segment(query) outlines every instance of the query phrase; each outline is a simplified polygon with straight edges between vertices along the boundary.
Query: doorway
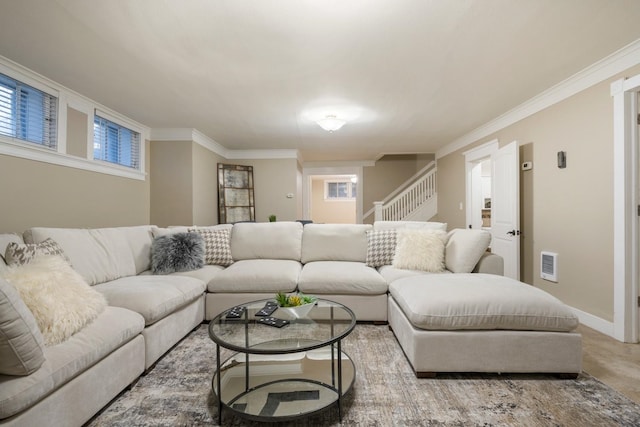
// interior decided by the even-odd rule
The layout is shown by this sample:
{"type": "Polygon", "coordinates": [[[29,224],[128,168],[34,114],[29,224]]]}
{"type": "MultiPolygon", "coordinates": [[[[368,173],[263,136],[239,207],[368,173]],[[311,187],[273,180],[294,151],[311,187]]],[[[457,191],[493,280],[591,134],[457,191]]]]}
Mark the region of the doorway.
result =
{"type": "Polygon", "coordinates": [[[362,177],[363,173],[362,166],[334,166],[332,167],[314,167],[304,168],[302,180],[303,219],[324,223],[335,223],[339,221],[343,223],[362,223],[363,210],[362,183],[362,177]],[[313,198],[317,198],[315,204],[313,198]]]}
{"type": "Polygon", "coordinates": [[[357,197],[357,175],[314,175],[310,177],[311,181],[311,197],[309,211],[310,219],[315,223],[352,224],[357,223],[356,201],[357,197]]]}

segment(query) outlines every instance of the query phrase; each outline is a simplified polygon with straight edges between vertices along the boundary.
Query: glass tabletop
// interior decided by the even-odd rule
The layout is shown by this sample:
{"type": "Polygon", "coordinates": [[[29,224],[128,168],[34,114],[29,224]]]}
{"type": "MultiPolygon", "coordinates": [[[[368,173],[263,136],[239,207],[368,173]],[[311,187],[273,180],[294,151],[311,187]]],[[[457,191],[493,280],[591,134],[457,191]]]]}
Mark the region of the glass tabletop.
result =
{"type": "Polygon", "coordinates": [[[238,352],[254,354],[279,354],[300,352],[322,347],[334,343],[349,334],[355,326],[356,321],[354,313],[347,306],[331,301],[318,299],[316,304],[304,318],[296,318],[280,308],[271,314],[270,317],[287,320],[288,324],[280,328],[257,322],[261,317],[255,315],[269,301],[275,301],[268,299],[242,304],[246,309],[240,318],[230,319],[226,317],[230,309],[223,312],[210,321],[209,328],[209,334],[212,340],[221,346],[238,352]]]}

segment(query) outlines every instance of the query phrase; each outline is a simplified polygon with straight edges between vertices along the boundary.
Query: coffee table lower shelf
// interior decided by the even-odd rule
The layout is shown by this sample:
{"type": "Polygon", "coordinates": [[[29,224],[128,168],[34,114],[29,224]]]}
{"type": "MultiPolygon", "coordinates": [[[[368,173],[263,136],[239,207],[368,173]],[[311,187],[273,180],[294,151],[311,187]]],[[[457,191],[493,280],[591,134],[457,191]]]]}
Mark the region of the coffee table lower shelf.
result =
{"type": "Polygon", "coordinates": [[[350,357],[343,351],[338,361],[337,351],[330,346],[315,350],[277,355],[262,355],[237,353],[225,361],[214,375],[212,381],[212,386],[214,394],[224,408],[247,419],[261,421],[285,421],[311,415],[324,410],[337,402],[340,413],[340,398],[350,391],[355,381],[355,367],[350,357]],[[339,382],[339,370],[343,381],[339,382]],[[218,395],[218,383],[222,392],[218,395]],[[342,396],[338,395],[341,388],[342,396]]]}

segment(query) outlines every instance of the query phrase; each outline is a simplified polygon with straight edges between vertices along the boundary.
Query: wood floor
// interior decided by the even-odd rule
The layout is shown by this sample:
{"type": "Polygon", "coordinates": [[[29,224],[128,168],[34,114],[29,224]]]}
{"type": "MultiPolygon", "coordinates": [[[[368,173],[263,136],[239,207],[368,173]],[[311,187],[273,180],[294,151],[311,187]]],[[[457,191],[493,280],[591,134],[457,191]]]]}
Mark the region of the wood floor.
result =
{"type": "Polygon", "coordinates": [[[581,324],[578,329],[583,338],[583,370],[597,379],[618,391],[635,402],[640,403],[640,344],[630,344],[620,342],[585,326],[581,324]]]}

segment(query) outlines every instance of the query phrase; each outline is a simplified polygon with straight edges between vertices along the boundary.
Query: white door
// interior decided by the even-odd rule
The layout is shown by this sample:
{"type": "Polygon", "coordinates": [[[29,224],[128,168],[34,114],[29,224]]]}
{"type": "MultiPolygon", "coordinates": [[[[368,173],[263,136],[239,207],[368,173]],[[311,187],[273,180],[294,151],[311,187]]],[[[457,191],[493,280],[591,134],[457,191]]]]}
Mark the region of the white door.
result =
{"type": "Polygon", "coordinates": [[[520,280],[520,226],[519,221],[520,217],[519,206],[519,146],[515,141],[491,154],[492,166],[492,184],[491,229],[492,239],[491,248],[492,252],[502,256],[504,260],[504,276],[520,280]]]}

